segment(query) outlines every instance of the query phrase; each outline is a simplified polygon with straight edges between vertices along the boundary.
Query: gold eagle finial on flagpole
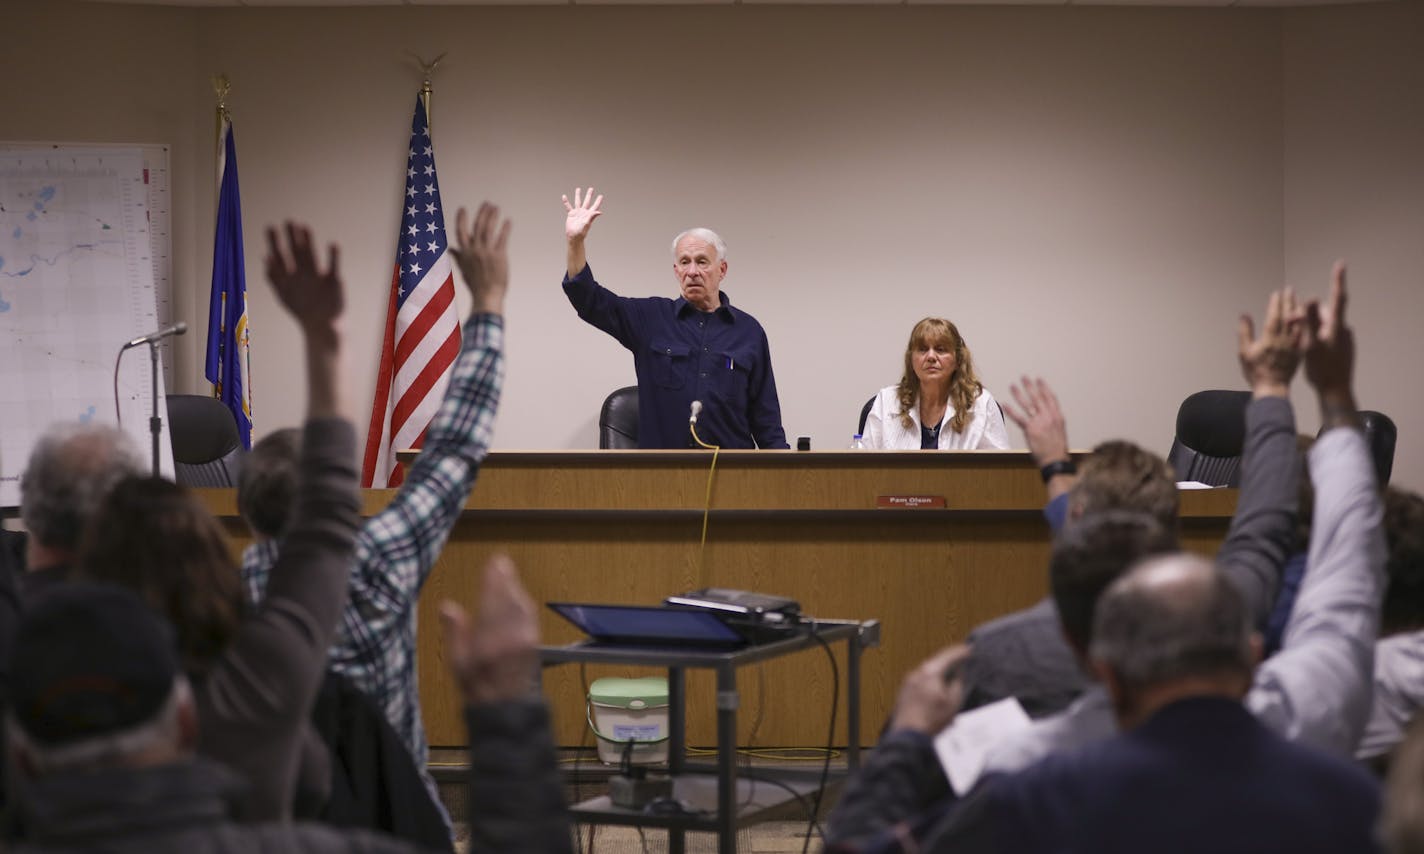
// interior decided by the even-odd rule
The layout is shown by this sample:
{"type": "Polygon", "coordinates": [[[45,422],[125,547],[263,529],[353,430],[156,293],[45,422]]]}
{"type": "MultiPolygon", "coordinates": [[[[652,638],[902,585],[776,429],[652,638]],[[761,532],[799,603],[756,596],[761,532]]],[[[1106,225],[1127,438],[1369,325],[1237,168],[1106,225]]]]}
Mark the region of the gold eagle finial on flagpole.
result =
{"type": "Polygon", "coordinates": [[[427,61],[411,50],[406,53],[413,58],[419,66],[422,76],[422,86],[420,92],[427,119],[427,133],[433,125],[431,114],[431,95],[433,91],[431,80],[433,74],[448,52],[443,52],[432,60],[427,61]]]}
{"type": "Polygon", "coordinates": [[[229,115],[227,107],[227,97],[231,88],[231,83],[225,71],[212,76],[211,81],[217,101],[216,108],[216,115],[218,144],[221,145],[221,137],[223,124],[229,115]]]}

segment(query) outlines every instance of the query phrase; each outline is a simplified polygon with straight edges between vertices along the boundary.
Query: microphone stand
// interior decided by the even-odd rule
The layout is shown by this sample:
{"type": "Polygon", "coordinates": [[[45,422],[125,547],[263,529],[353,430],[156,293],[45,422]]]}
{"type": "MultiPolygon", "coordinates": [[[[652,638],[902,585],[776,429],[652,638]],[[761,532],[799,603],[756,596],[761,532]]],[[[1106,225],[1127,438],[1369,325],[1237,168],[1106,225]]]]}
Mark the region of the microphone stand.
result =
{"type": "Polygon", "coordinates": [[[157,479],[160,475],[160,440],[162,420],[159,415],[158,388],[159,358],[157,344],[154,340],[148,342],[151,359],[151,386],[152,402],[150,424],[152,459],[152,476],[157,479]]]}
{"type": "Polygon", "coordinates": [[[119,398],[119,365],[124,353],[142,343],[148,344],[150,351],[151,369],[150,384],[152,399],[150,422],[152,469],[152,475],[156,478],[160,476],[160,437],[162,426],[162,420],[159,414],[159,355],[156,343],[166,338],[186,333],[187,323],[180,321],[172,326],[130,341],[121,347],[115,365],[114,381],[115,415],[118,422],[122,424],[122,415],[119,398]]]}

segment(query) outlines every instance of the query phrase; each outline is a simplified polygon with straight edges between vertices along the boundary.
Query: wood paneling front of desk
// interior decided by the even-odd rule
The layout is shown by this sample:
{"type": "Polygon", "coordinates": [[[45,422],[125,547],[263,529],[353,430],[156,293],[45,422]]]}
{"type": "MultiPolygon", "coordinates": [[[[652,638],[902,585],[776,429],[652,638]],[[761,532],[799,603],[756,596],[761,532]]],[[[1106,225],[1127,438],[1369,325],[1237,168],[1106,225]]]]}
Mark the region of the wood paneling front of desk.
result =
{"type": "MultiPolygon", "coordinates": [[[[712,453],[673,451],[493,452],[422,596],[419,612],[421,693],[430,744],[438,747],[467,743],[458,697],[443,661],[436,607],[444,597],[476,607],[481,565],[494,552],[510,553],[536,603],[559,600],[657,604],[664,596],[703,586],[733,587],[790,596],[817,617],[880,619],[883,643],[863,656],[863,741],[873,742],[905,672],[938,647],[963,639],[973,626],[1039,600],[1045,593],[1050,537],[1042,517],[1043,487],[1026,452],[941,453],[732,451],[718,453],[704,548],[699,547],[712,453]],[[878,496],[943,497],[943,509],[877,509],[878,496]]],[[[833,691],[830,666],[823,652],[815,650],[747,669],[740,681],[739,742],[761,746],[824,746],[833,691]]],[[[1223,538],[1236,498],[1234,489],[1182,493],[1182,536],[1186,547],[1211,554],[1223,538]]],[[[584,718],[584,688],[577,667],[546,670],[544,688],[553,708],[558,742],[567,745],[590,743],[584,718]]],[[[689,673],[688,744],[713,744],[715,697],[708,674],[689,673]]],[[[231,490],[200,490],[240,543],[247,535],[236,520],[231,490]]],[[[579,634],[549,611],[540,612],[545,643],[574,642],[579,634]]],[[[393,492],[372,489],[365,494],[365,512],[377,512],[393,492]]],[[[648,674],[624,669],[589,668],[583,677],[648,674]]],[[[834,743],[845,741],[843,697],[834,743]]]]}

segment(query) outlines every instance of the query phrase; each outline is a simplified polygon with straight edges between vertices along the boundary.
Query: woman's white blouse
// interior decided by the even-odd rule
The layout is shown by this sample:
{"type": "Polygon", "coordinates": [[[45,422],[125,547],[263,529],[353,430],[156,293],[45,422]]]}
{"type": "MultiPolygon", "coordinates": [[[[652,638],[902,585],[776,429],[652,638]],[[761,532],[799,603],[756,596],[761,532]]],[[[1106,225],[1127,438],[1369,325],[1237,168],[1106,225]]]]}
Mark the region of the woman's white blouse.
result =
{"type": "MultiPolygon", "coordinates": [[[[969,423],[962,432],[954,432],[947,426],[956,413],[952,405],[948,407],[941,423],[939,450],[984,449],[1008,449],[1009,443],[1005,423],[998,404],[987,389],[983,389],[974,402],[969,423]]],[[[869,449],[916,450],[921,448],[921,427],[918,405],[912,406],[909,413],[912,423],[908,429],[901,424],[897,385],[881,389],[876,397],[866,420],[863,436],[864,445],[869,449]]]]}

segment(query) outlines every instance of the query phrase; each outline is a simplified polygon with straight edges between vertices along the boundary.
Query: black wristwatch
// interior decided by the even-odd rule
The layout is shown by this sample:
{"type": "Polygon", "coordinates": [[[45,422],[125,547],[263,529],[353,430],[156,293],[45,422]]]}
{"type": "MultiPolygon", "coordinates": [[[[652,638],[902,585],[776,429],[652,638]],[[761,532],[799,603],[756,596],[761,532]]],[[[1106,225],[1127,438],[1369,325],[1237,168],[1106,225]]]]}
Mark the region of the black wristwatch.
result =
{"type": "Polygon", "coordinates": [[[1076,465],[1072,459],[1068,458],[1051,462],[1040,469],[1040,474],[1043,481],[1046,485],[1053,477],[1060,475],[1069,475],[1076,474],[1077,470],[1076,465]]]}

